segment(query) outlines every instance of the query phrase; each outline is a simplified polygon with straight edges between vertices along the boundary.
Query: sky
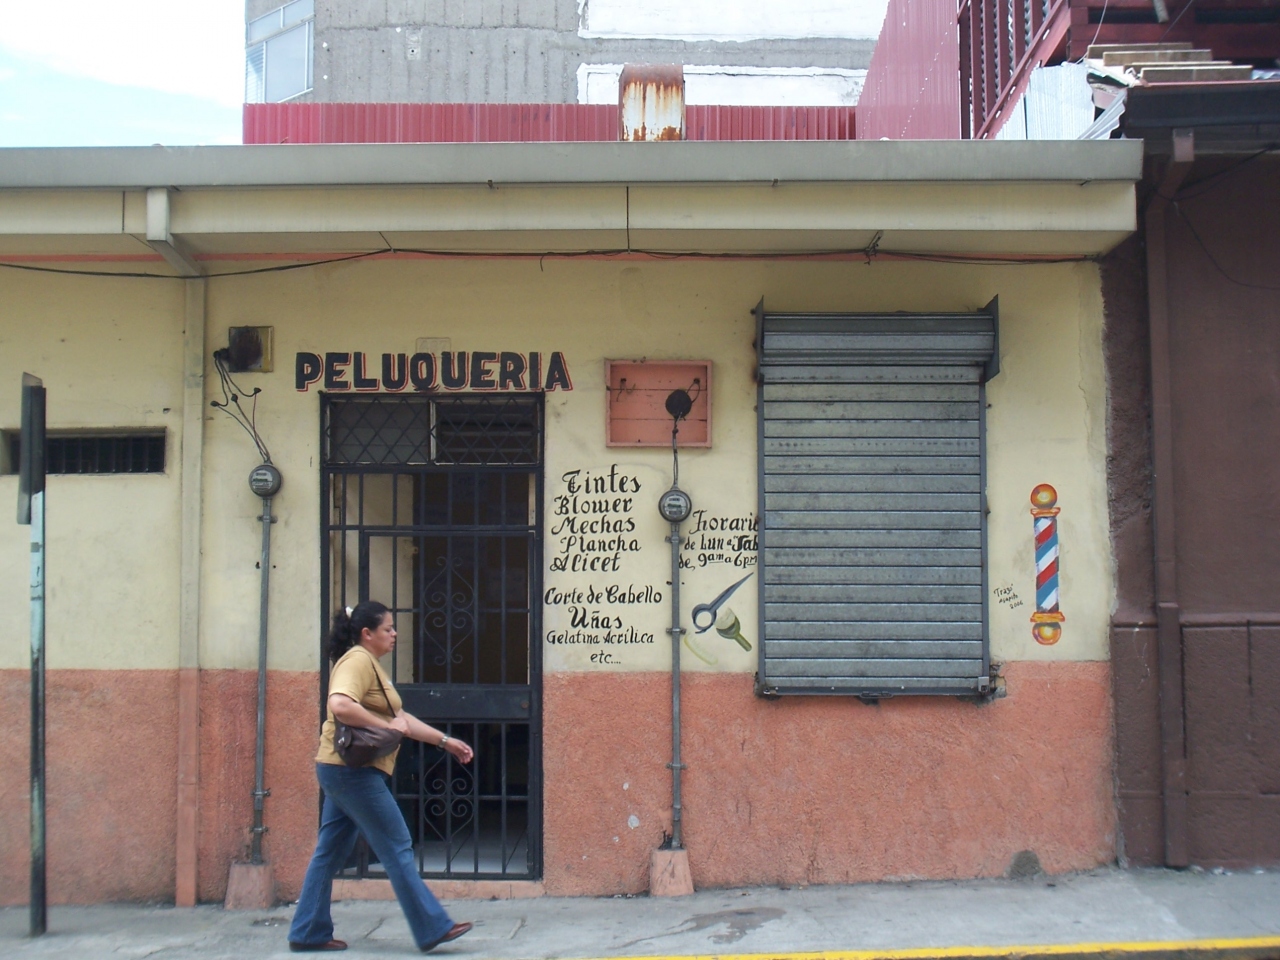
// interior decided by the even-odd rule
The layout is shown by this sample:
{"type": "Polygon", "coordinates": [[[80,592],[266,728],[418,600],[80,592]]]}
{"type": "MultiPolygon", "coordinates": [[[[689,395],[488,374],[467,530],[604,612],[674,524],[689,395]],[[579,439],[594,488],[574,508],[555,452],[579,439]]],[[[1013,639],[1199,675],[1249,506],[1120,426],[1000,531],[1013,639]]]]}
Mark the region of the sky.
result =
{"type": "Polygon", "coordinates": [[[239,143],[241,139],[241,107],[244,95],[244,0],[62,0],[49,4],[20,0],[0,0],[0,146],[84,146],[239,143]]]}
{"type": "MultiPolygon", "coordinates": [[[[241,142],[241,118],[244,89],[244,0],[36,0],[0,0],[0,147],[234,144],[241,142]]],[[[759,34],[773,36],[876,36],[886,0],[793,0],[780,8],[775,0],[720,0],[655,0],[637,7],[633,0],[594,0],[584,35],[619,36],[654,36],[654,21],[669,25],[676,20],[689,36],[740,39],[759,34]],[[725,9],[736,10],[740,15],[725,23],[725,9]],[[637,19],[634,9],[648,12],[637,19]]]]}

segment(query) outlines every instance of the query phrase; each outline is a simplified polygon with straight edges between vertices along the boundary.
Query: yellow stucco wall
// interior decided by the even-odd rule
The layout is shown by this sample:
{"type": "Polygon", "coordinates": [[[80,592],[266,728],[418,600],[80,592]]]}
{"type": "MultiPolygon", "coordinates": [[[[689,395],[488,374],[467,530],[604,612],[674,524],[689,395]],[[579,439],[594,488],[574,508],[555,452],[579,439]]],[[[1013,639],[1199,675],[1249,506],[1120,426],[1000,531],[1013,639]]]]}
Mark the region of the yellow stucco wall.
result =
{"type": "MultiPolygon", "coordinates": [[[[271,668],[313,671],[319,663],[319,397],[293,388],[296,351],[413,352],[418,337],[450,338],[452,350],[563,351],[574,387],[547,395],[546,562],[559,555],[554,498],[567,493],[567,471],[634,476],[641,486],[629,513],[642,549],[624,554],[617,573],[576,575],[546,569],[544,587],[564,591],[650,585],[664,594],[660,603],[586,605],[655,640],[617,647],[610,663],[591,662],[594,645],[546,644],[546,670],[662,670],[669,664],[669,548],[655,502],[670,480],[670,452],[606,448],[604,359],[712,359],[713,449],[681,452],[681,484],[710,516],[746,519],[757,511],[752,308],[761,297],[776,311],[966,311],[1000,296],[1002,371],[987,389],[990,586],[1013,591],[990,599],[992,659],[1105,659],[1112,586],[1105,478],[1105,390],[1101,346],[1102,308],[1097,271],[1092,265],[982,266],[906,263],[515,261],[494,259],[357,263],[208,281],[207,352],[225,344],[229,325],[273,325],[277,372],[239,377],[244,388],[261,387],[258,425],[285,477],[273,539],[271,668]],[[1030,636],[1034,575],[1028,494],[1041,481],[1059,490],[1064,634],[1056,647],[1039,647],[1030,636]]],[[[50,427],[167,426],[170,470],[164,477],[56,477],[50,483],[51,549],[50,666],[173,667],[177,661],[182,290],[177,281],[78,279],[4,274],[0,284],[0,412],[0,428],[18,426],[18,378],[23,368],[44,376],[50,392],[50,427]]],[[[256,663],[260,526],[245,476],[256,460],[247,436],[224,416],[206,407],[201,642],[202,667],[251,669],[256,663]]],[[[26,529],[0,523],[0,668],[26,664],[26,529]]],[[[685,626],[693,603],[706,601],[755,567],[699,563],[695,548],[682,587],[685,626]]],[[[711,631],[698,638],[716,666],[685,656],[687,669],[754,671],[757,658],[711,631]]],[[[754,575],[730,601],[753,648],[759,640],[754,575]]],[[[544,633],[573,632],[567,602],[545,608],[544,633]]],[[[15,478],[0,477],[0,508],[15,501],[15,478]]]]}
{"type": "MultiPolygon", "coordinates": [[[[19,427],[21,374],[26,371],[42,377],[48,392],[47,414],[49,429],[165,428],[167,473],[141,476],[53,476],[48,481],[48,668],[175,668],[178,660],[180,455],[182,415],[183,288],[177,281],[58,277],[6,270],[0,278],[0,430],[13,430],[19,427]]],[[[0,542],[0,669],[29,665],[29,528],[15,524],[17,478],[9,474],[0,479],[0,542]]]]}

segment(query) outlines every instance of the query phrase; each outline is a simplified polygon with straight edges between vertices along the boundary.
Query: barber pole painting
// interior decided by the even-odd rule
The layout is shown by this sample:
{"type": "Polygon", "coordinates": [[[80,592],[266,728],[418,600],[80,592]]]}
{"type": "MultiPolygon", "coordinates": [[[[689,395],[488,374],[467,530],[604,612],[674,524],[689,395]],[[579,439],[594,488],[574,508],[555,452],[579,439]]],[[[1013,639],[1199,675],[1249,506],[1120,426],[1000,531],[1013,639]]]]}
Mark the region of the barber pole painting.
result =
{"type": "Polygon", "coordinates": [[[1059,583],[1059,550],[1057,532],[1057,519],[1060,509],[1056,506],[1057,496],[1055,488],[1045,482],[1032,489],[1030,498],[1034,532],[1036,571],[1036,610],[1031,617],[1033,638],[1042,645],[1054,645],[1060,638],[1065,617],[1060,610],[1059,583]]]}

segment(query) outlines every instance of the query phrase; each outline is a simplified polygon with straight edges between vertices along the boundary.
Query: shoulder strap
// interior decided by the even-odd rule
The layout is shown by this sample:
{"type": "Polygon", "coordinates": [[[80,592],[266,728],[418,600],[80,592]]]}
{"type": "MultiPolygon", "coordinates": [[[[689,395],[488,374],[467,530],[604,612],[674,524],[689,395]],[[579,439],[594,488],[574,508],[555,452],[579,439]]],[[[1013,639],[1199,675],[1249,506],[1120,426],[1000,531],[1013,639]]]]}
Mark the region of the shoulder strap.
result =
{"type": "Polygon", "coordinates": [[[391,713],[394,717],[394,708],[392,707],[388,696],[380,678],[380,671],[378,667],[377,662],[370,652],[361,645],[361,649],[370,657],[371,663],[374,669],[375,679],[391,713]]]}

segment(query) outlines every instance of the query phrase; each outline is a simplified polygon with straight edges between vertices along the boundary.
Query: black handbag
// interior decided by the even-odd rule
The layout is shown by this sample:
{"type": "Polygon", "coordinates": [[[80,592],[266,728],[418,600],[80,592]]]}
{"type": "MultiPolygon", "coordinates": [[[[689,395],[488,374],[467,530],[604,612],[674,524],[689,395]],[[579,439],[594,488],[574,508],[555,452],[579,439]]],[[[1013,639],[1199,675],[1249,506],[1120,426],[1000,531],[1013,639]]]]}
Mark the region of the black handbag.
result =
{"type": "MultiPolygon", "coordinates": [[[[389,728],[360,727],[348,725],[334,717],[334,750],[346,766],[362,767],[396,751],[404,736],[400,731],[389,728]]],[[[375,678],[390,711],[391,705],[375,663],[374,668],[375,678]]]]}

